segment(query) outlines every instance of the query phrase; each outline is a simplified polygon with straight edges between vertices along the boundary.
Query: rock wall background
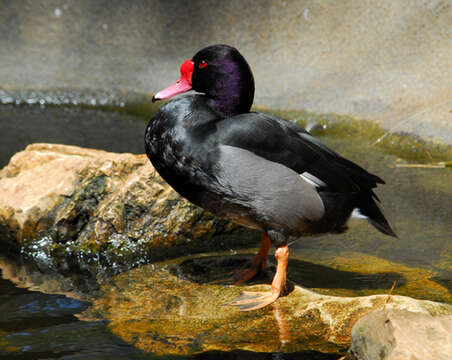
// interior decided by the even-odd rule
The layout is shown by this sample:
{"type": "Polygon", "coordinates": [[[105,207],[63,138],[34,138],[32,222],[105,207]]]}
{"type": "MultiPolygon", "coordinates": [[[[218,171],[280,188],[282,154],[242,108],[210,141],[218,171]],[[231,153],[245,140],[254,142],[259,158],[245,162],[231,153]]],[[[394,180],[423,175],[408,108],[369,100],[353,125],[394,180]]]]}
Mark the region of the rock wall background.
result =
{"type": "Polygon", "coordinates": [[[194,0],[190,1],[142,0],[49,0],[43,1],[21,0],[14,1],[0,0],[0,89],[42,89],[63,88],[69,91],[84,89],[105,90],[116,89],[143,92],[155,92],[176,79],[180,64],[200,48],[213,43],[227,43],[239,48],[249,61],[254,71],[257,87],[256,104],[272,107],[305,109],[319,113],[340,113],[374,120],[386,127],[452,143],[452,4],[450,0],[379,1],[375,0],[355,1],[250,1],[194,0]]]}

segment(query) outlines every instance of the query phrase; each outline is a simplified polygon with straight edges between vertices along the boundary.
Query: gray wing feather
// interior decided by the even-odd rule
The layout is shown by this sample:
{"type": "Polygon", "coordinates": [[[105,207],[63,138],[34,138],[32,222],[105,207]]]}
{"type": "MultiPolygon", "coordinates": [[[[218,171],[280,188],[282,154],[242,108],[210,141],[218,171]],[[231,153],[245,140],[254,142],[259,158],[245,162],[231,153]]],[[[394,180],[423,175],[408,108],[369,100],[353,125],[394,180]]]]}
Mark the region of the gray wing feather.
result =
{"type": "Polygon", "coordinates": [[[275,226],[284,229],[288,232],[296,232],[301,230],[306,222],[318,221],[323,217],[325,210],[324,205],[314,185],[301,177],[296,172],[285,166],[265,159],[249,151],[229,145],[220,145],[220,156],[218,164],[219,170],[218,181],[226,192],[225,196],[245,205],[250,209],[250,213],[259,214],[258,222],[267,227],[275,226]]]}

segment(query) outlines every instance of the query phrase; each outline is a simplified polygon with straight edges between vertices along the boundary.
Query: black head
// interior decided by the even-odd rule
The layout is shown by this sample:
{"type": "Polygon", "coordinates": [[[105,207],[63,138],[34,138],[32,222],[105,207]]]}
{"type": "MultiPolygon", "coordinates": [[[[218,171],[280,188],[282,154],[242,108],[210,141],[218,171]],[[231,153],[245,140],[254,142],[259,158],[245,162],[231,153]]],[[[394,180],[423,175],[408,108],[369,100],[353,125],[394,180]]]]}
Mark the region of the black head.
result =
{"type": "Polygon", "coordinates": [[[164,99],[192,89],[198,92],[205,94],[208,99],[208,104],[215,110],[227,115],[232,115],[249,112],[253,102],[254,96],[254,80],[250,67],[244,58],[237,49],[227,45],[214,45],[205,48],[196,53],[192,59],[184,62],[181,68],[181,78],[173,85],[157,94],[153,99],[164,99]]]}
{"type": "Polygon", "coordinates": [[[250,67],[244,58],[237,49],[227,45],[212,45],[201,50],[191,59],[194,63],[194,67],[192,79],[192,86],[194,90],[205,94],[208,98],[212,99],[212,106],[218,110],[229,115],[249,112],[254,98],[254,79],[250,67]]]}

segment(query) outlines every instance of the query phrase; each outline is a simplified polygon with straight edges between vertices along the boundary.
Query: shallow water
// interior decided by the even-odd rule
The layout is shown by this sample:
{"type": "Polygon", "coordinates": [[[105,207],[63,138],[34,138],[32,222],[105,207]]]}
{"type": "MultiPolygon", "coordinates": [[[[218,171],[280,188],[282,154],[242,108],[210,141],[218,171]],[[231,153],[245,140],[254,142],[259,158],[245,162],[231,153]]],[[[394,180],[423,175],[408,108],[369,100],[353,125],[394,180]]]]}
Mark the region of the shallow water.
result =
{"type": "MultiPolygon", "coordinates": [[[[452,171],[445,168],[419,168],[397,167],[406,163],[406,159],[424,161],[422,157],[428,150],[422,149],[419,156],[419,146],[400,150],[397,142],[375,145],[373,140],[344,125],[345,132],[340,132],[333,126],[319,132],[318,136],[338,152],[383,178],[387,183],[377,189],[385,214],[400,238],[396,239],[381,234],[366,223],[358,223],[346,234],[302,238],[292,242],[288,278],[297,284],[327,294],[346,296],[386,293],[397,280],[396,294],[452,303],[452,185],[452,171]]],[[[3,259],[2,273],[5,279],[0,281],[0,359],[57,358],[63,359],[162,358],[142,352],[113,334],[105,322],[81,321],[75,316],[90,306],[88,302],[75,299],[74,289],[68,288],[66,294],[47,294],[53,290],[36,279],[42,278],[42,274],[27,265],[27,282],[10,275],[24,270],[24,265],[12,260],[3,259]]],[[[108,112],[92,109],[27,106],[0,106],[0,167],[5,165],[13,153],[34,142],[54,142],[98,148],[118,152],[143,153],[143,137],[146,119],[123,112],[108,112]]],[[[252,357],[258,359],[333,359],[339,356],[308,352],[295,354],[273,353],[252,354],[242,351],[208,352],[190,357],[194,359],[244,359],[252,357]]],[[[438,160],[432,150],[427,160],[438,160]]],[[[245,251],[251,257],[254,250],[245,251]]]]}
{"type": "Polygon", "coordinates": [[[12,155],[16,152],[24,149],[28,144],[40,142],[56,143],[101,149],[114,152],[144,153],[144,130],[147,123],[146,119],[123,112],[105,112],[94,108],[66,107],[55,107],[1,105],[0,110],[0,168],[6,165],[12,155]]]}
{"type": "MultiPolygon", "coordinates": [[[[89,306],[88,302],[68,297],[61,294],[50,294],[40,291],[34,291],[19,286],[34,286],[29,282],[22,282],[27,278],[43,278],[39,271],[28,268],[26,277],[24,277],[23,267],[0,256],[0,267],[2,274],[0,281],[0,359],[106,359],[141,358],[141,352],[111,334],[105,322],[99,322],[79,321],[76,315],[84,310],[89,306]],[[16,282],[5,279],[5,277],[10,278],[16,282]]],[[[40,290],[49,291],[49,287],[43,286],[40,290]]]]}
{"type": "MultiPolygon", "coordinates": [[[[82,313],[90,308],[90,302],[79,298],[81,294],[69,286],[62,285],[62,278],[56,274],[42,274],[34,265],[0,256],[0,336],[0,359],[63,359],[67,360],[80,359],[151,359],[224,360],[255,359],[259,360],[282,359],[331,360],[339,358],[334,354],[325,354],[310,350],[294,352],[290,354],[278,353],[266,353],[241,350],[227,351],[209,351],[195,355],[157,355],[144,352],[114,334],[107,321],[100,321],[96,313],[93,322],[82,313]]],[[[131,283],[138,288],[139,284],[131,283]]]]}

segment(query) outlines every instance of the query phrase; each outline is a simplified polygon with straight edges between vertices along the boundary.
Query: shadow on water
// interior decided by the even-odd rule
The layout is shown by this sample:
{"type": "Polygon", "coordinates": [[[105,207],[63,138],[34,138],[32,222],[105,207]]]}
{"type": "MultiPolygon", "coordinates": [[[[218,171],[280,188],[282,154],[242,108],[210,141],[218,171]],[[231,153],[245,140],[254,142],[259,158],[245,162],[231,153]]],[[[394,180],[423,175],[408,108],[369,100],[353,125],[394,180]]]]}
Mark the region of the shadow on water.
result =
{"type": "Polygon", "coordinates": [[[439,284],[448,290],[451,295],[452,293],[452,278],[446,278],[442,276],[435,276],[429,279],[439,284]]]}
{"type": "MultiPolygon", "coordinates": [[[[381,272],[365,274],[357,272],[339,270],[329,267],[304,261],[294,259],[289,261],[288,279],[298,285],[306,288],[327,289],[335,289],[340,288],[354,290],[389,289],[396,280],[400,287],[405,284],[406,280],[403,275],[395,272],[381,272]]],[[[186,260],[176,267],[170,270],[173,274],[183,279],[198,283],[218,283],[223,281],[226,283],[234,283],[234,279],[228,280],[228,278],[233,277],[234,271],[245,267],[250,264],[253,254],[241,254],[237,256],[213,256],[194,258],[186,260]]],[[[272,275],[267,271],[259,277],[254,279],[252,283],[260,283],[264,280],[271,284],[272,275]]],[[[272,258],[272,263],[267,270],[275,271],[275,264],[272,258]]]]}

